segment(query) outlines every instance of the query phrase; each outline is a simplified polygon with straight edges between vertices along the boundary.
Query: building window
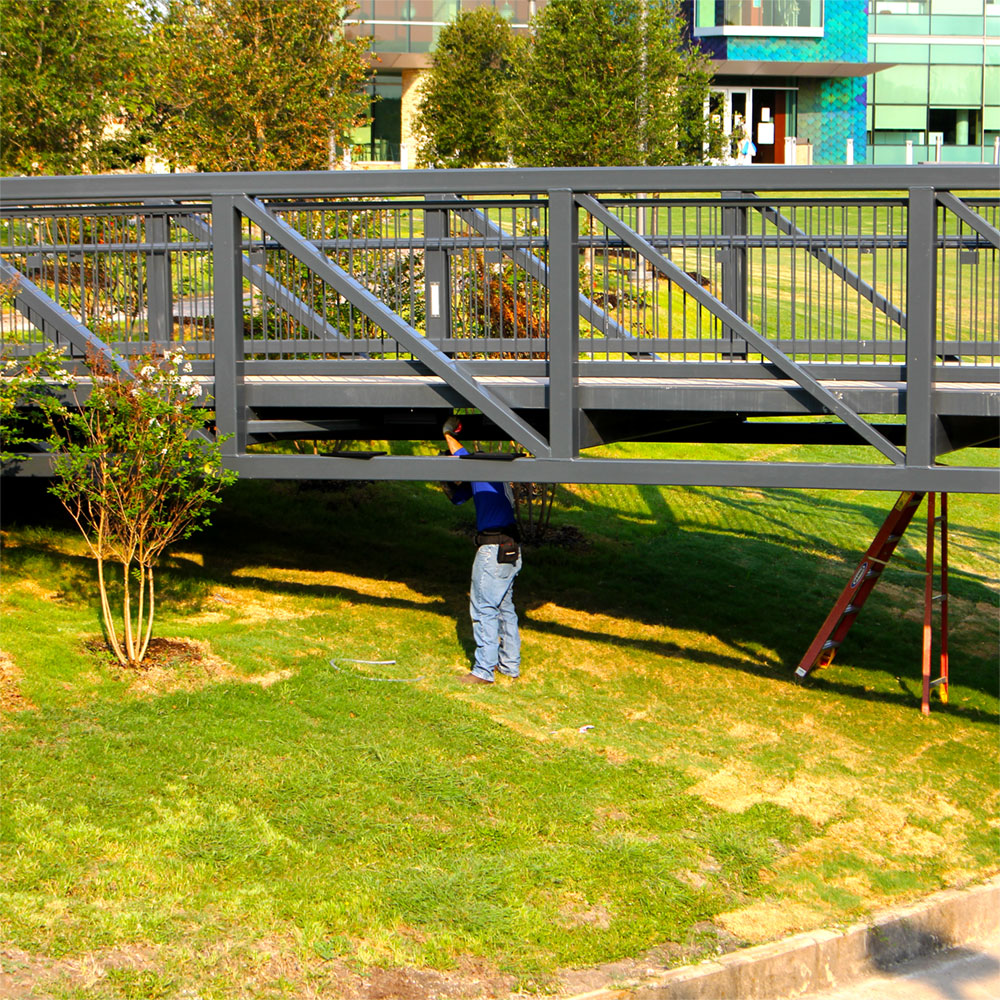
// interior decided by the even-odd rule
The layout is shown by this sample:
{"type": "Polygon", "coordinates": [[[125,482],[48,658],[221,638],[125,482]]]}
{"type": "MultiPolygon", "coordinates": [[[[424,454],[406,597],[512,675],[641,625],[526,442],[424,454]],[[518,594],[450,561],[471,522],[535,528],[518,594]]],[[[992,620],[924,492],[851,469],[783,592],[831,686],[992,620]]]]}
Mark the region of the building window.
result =
{"type": "Polygon", "coordinates": [[[928,114],[929,143],[935,144],[937,135],[941,136],[942,144],[964,146],[972,145],[979,146],[981,141],[982,127],[982,117],[980,108],[930,108],[928,114]]]}
{"type": "Polygon", "coordinates": [[[724,35],[743,35],[819,37],[823,36],[823,0],[695,0],[695,36],[724,35]]]}

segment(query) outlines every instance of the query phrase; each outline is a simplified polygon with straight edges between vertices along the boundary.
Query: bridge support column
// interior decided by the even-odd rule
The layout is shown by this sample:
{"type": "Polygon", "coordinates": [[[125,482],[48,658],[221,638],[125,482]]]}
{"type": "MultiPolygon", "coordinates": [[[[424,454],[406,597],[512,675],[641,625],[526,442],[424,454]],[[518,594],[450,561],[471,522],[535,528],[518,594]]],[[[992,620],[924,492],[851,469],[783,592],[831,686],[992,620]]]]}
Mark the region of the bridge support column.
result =
{"type": "MultiPolygon", "coordinates": [[[[717,257],[722,262],[721,297],[723,304],[742,319],[747,320],[748,293],[748,267],[746,246],[733,245],[718,252],[717,257]]],[[[741,238],[746,236],[748,229],[748,208],[739,206],[727,206],[722,208],[722,232],[724,236],[741,238]]],[[[729,349],[724,357],[745,359],[747,351],[746,342],[738,337],[731,327],[723,326],[723,336],[730,340],[729,349]]],[[[743,192],[723,191],[721,195],[724,199],[743,198],[743,192]]]]}
{"type": "Polygon", "coordinates": [[[930,466],[934,464],[936,420],[933,403],[933,368],[935,356],[937,274],[937,206],[934,188],[928,187],[910,188],[908,210],[907,292],[906,311],[906,466],[930,466]]]}
{"type": "Polygon", "coordinates": [[[579,211],[571,189],[554,189],[548,191],[549,205],[549,439],[552,459],[567,459],[579,457],[578,403],[579,319],[579,211]]]}
{"type": "MultiPolygon", "coordinates": [[[[450,272],[449,254],[446,249],[427,249],[425,256],[425,285],[426,335],[431,342],[439,343],[451,336],[450,272]]],[[[425,238],[430,243],[437,239],[446,239],[449,235],[449,213],[447,209],[426,209],[424,217],[425,238]]],[[[436,202],[441,196],[427,195],[424,200],[436,202]]]]}
{"type": "MultiPolygon", "coordinates": [[[[154,249],[145,255],[147,297],[147,318],[149,339],[161,343],[173,340],[172,310],[172,294],[170,254],[166,249],[154,249]]],[[[145,216],[147,242],[157,247],[165,247],[169,240],[169,219],[164,213],[145,216]]]]}
{"type": "Polygon", "coordinates": [[[242,271],[242,217],[236,206],[236,198],[232,196],[215,196],[212,200],[214,300],[215,413],[218,436],[229,436],[222,444],[223,457],[240,455],[246,452],[246,415],[244,377],[244,349],[242,271]]]}

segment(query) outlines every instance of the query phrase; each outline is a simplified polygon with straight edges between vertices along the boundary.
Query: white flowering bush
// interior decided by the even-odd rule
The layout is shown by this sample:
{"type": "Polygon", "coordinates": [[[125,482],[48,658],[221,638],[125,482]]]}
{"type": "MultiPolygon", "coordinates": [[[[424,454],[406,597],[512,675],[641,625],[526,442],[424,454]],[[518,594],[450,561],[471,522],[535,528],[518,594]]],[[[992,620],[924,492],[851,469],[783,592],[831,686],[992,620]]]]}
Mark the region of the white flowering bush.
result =
{"type": "Polygon", "coordinates": [[[122,666],[138,667],[146,654],[152,634],[155,606],[154,570],[159,557],[171,543],[185,538],[206,525],[223,489],[237,477],[222,467],[219,442],[203,434],[207,414],[201,387],[181,349],[137,361],[132,376],[100,359],[88,358],[90,377],[78,386],[53,367],[59,359],[48,355],[21,379],[19,396],[6,377],[4,396],[14,396],[14,410],[24,412],[34,402],[47,427],[46,443],[53,457],[54,482],[51,489],[74,519],[96,561],[102,613],[108,644],[122,666]],[[122,605],[116,614],[109,598],[108,563],[119,564],[123,588],[122,605]],[[64,396],[52,392],[53,386],[65,387],[64,396]],[[91,389],[81,400],[83,385],[91,389]]]}

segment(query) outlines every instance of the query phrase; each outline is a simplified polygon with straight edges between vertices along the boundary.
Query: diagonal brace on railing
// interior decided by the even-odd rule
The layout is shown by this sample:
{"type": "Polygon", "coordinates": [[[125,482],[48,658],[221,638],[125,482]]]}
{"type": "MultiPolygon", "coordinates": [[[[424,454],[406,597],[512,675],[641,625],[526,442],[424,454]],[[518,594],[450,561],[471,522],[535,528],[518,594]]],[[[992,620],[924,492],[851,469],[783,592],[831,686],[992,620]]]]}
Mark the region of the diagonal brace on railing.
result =
{"type": "Polygon", "coordinates": [[[501,400],[461,369],[457,364],[377,298],[366,288],[285,222],[272,214],[262,202],[242,195],[235,200],[236,208],[279,242],[284,248],[342,295],[355,307],[408,350],[438,376],[513,438],[538,457],[547,457],[551,454],[548,442],[501,400]]]}
{"type": "MultiPolygon", "coordinates": [[[[640,340],[635,335],[621,326],[609,315],[584,294],[580,293],[578,301],[579,316],[596,329],[601,329],[607,337],[613,335],[626,340],[640,340]]],[[[502,240],[509,235],[489,220],[485,214],[452,193],[442,196],[448,201],[456,201],[460,207],[450,209],[470,227],[486,238],[502,240]]],[[[548,290],[549,284],[549,269],[547,263],[536,255],[516,246],[509,248],[500,242],[499,249],[506,254],[531,277],[548,290]]]]}
{"type": "Polygon", "coordinates": [[[610,212],[596,198],[579,193],[576,197],[577,203],[619,236],[633,249],[679,286],[738,335],[756,348],[784,374],[796,382],[820,403],[843,420],[865,440],[897,464],[905,464],[905,455],[842,401],[776,347],[770,343],[737,314],[703,289],[701,285],[654,248],[638,234],[610,212]]]}
{"type": "MultiPolygon", "coordinates": [[[[353,353],[350,340],[346,338],[321,315],[261,267],[253,263],[246,254],[242,254],[242,276],[256,287],[294,320],[325,341],[324,349],[344,350],[353,353]]],[[[176,222],[195,237],[212,242],[212,227],[198,216],[181,214],[179,210],[174,216],[176,222]]]]}
{"type": "Polygon", "coordinates": [[[980,236],[986,240],[995,248],[1000,249],[1000,231],[972,210],[959,199],[949,192],[936,192],[936,198],[939,203],[950,210],[963,221],[980,236]]]}
{"type": "Polygon", "coordinates": [[[0,276],[6,282],[12,282],[15,308],[44,334],[53,333],[64,338],[82,353],[103,357],[109,364],[120,369],[127,378],[132,378],[131,369],[126,359],[116,352],[65,309],[47,295],[24,275],[6,261],[0,259],[0,276]]]}
{"type": "Polygon", "coordinates": [[[758,196],[748,196],[744,200],[784,234],[807,241],[803,248],[811,255],[881,312],[905,330],[906,326],[906,313],[893,303],[826,249],[811,245],[814,237],[802,230],[775,209],[766,205],[758,196]]]}

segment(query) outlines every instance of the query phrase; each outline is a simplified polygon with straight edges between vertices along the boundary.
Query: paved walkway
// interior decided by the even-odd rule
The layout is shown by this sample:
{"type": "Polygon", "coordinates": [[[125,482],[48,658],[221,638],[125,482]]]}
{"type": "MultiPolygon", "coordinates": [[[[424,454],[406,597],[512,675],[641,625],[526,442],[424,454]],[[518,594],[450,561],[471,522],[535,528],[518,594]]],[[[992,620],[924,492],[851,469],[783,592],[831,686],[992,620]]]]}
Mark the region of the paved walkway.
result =
{"type": "Polygon", "coordinates": [[[883,974],[867,978],[850,986],[826,992],[808,994],[799,1000],[997,1000],[1000,996],[1000,934],[989,940],[968,944],[903,964],[883,974]]]}

